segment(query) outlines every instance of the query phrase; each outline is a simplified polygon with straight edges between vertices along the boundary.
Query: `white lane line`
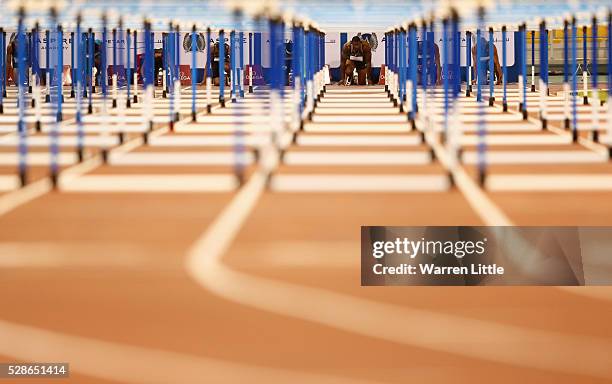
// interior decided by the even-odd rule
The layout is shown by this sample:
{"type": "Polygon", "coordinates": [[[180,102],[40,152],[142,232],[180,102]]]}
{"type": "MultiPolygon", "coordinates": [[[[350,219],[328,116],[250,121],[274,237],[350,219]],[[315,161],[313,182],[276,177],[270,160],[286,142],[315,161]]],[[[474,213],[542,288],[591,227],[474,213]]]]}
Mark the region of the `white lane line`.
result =
{"type": "MultiPolygon", "coordinates": [[[[116,123],[144,123],[144,118],[141,116],[118,116],[110,115],[106,116],[92,115],[87,115],[83,117],[82,121],[84,124],[93,123],[97,124],[116,123]]],[[[153,123],[167,123],[170,121],[170,117],[166,115],[158,115],[153,117],[153,123]]]]}
{"type": "Polygon", "coordinates": [[[406,115],[397,113],[390,115],[367,115],[363,116],[347,115],[320,115],[315,113],[312,118],[313,123],[404,123],[408,124],[408,119],[406,115]]]}
{"type": "MultiPolygon", "coordinates": [[[[51,123],[55,123],[57,119],[55,116],[42,116],[38,119],[34,116],[25,116],[23,121],[27,123],[34,123],[37,121],[47,124],[51,123]]],[[[0,123],[18,123],[19,119],[19,115],[0,115],[0,123]]]]}
{"type": "MultiPolygon", "coordinates": [[[[490,164],[551,164],[592,163],[600,163],[609,161],[607,156],[587,150],[581,151],[576,150],[558,151],[547,150],[541,151],[499,151],[491,150],[486,152],[486,161],[490,164]]],[[[478,160],[478,153],[475,151],[465,151],[462,155],[462,161],[467,164],[476,164],[478,160]]]]}
{"type": "Polygon", "coordinates": [[[15,190],[4,195],[0,196],[0,216],[1,216],[22,205],[43,195],[51,190],[51,184],[48,179],[42,179],[29,184],[22,188],[15,190]]]}
{"type": "MultiPolygon", "coordinates": [[[[139,124],[118,124],[105,125],[101,124],[93,125],[83,125],[80,129],[75,125],[71,125],[61,126],[59,130],[58,130],[60,134],[66,133],[73,134],[78,133],[80,130],[84,133],[121,133],[119,132],[128,133],[143,133],[149,130],[145,125],[143,121],[139,124]]],[[[42,131],[46,133],[50,131],[50,127],[43,126],[42,131]]]]}
{"type": "Polygon", "coordinates": [[[331,133],[354,132],[388,133],[391,132],[410,132],[411,128],[407,120],[400,124],[396,123],[388,124],[343,124],[321,123],[304,123],[304,130],[308,132],[327,132],[331,133]]]}
{"type": "MultiPolygon", "coordinates": [[[[119,138],[114,136],[83,136],[83,145],[89,147],[102,147],[118,145],[119,143],[119,138]]],[[[27,138],[27,145],[30,147],[45,147],[50,145],[51,141],[50,136],[31,136],[27,138]]],[[[58,146],[78,146],[78,136],[67,136],[63,135],[58,137],[58,146]]],[[[0,147],[11,146],[16,146],[19,142],[19,138],[15,136],[6,137],[0,138],[0,147]]]]}
{"type": "Polygon", "coordinates": [[[223,298],[244,305],[288,317],[328,326],[341,331],[431,350],[522,367],[608,378],[612,372],[607,354],[612,347],[612,342],[597,337],[569,334],[525,327],[425,310],[399,306],[360,298],[323,289],[298,285],[250,275],[230,269],[222,262],[222,257],[253,209],[264,187],[264,179],[251,180],[252,184],[241,191],[206,231],[197,240],[189,251],[186,267],[192,277],[205,288],[223,298]],[[569,353],[565,351],[581,351],[581,353],[569,353]]]}
{"type": "Polygon", "coordinates": [[[350,113],[356,110],[363,108],[393,108],[398,111],[398,108],[395,108],[390,100],[385,101],[364,103],[340,102],[326,102],[322,101],[317,103],[316,110],[317,114],[323,110],[332,109],[342,109],[346,113],[350,113]]]}
{"type": "MultiPolygon", "coordinates": [[[[487,114],[483,116],[475,115],[463,115],[458,118],[463,123],[476,123],[482,120],[486,123],[495,123],[512,122],[516,123],[522,121],[522,116],[518,115],[496,113],[494,114],[487,114]]],[[[435,122],[443,122],[445,118],[443,115],[434,115],[430,118],[435,122]]]]}
{"type": "Polygon", "coordinates": [[[422,144],[422,138],[418,135],[317,135],[314,134],[310,135],[298,135],[296,144],[304,146],[390,146],[413,146],[422,144]]]}
{"type": "Polygon", "coordinates": [[[21,361],[51,361],[62,362],[66,361],[70,363],[70,371],[105,380],[139,384],[188,383],[202,382],[204,376],[207,383],[237,383],[258,382],[307,384],[312,383],[332,384],[337,383],[378,384],[373,381],[347,379],[341,376],[305,373],[299,371],[271,368],[231,362],[224,360],[152,348],[148,348],[65,334],[36,327],[17,324],[0,319],[0,354],[21,361]]]}
{"type": "MultiPolygon", "coordinates": [[[[202,146],[206,147],[211,146],[233,146],[239,141],[236,135],[181,135],[179,136],[165,135],[149,139],[149,145],[153,146],[166,147],[202,146]]],[[[252,146],[259,146],[271,143],[271,136],[249,135],[239,139],[243,145],[252,146]]]]}
{"type": "Polygon", "coordinates": [[[120,166],[168,166],[181,165],[185,166],[200,165],[233,165],[238,161],[245,165],[254,163],[255,159],[252,152],[245,152],[238,154],[231,152],[214,152],[210,153],[200,152],[139,152],[117,153],[110,153],[109,160],[109,164],[120,166]]]}
{"type": "MultiPolygon", "coordinates": [[[[49,165],[51,161],[51,156],[49,153],[33,152],[27,153],[27,165],[32,166],[49,165]]],[[[77,155],[73,152],[62,152],[58,154],[57,164],[61,166],[76,164],[77,160],[77,155]]],[[[0,165],[7,165],[11,166],[19,164],[19,153],[0,153],[0,165]]]]}
{"type": "MultiPolygon", "coordinates": [[[[208,115],[204,115],[199,119],[199,123],[226,123],[235,124],[240,123],[244,124],[255,123],[262,123],[269,124],[272,118],[268,115],[255,115],[246,113],[241,115],[220,115],[214,114],[208,115]]],[[[291,120],[291,116],[284,116],[283,120],[287,122],[291,120]]]]}
{"type": "Polygon", "coordinates": [[[19,188],[19,178],[15,175],[0,175],[0,191],[4,192],[7,191],[11,191],[16,189],[19,188]]]}
{"type": "Polygon", "coordinates": [[[425,151],[407,152],[373,152],[360,151],[342,152],[322,152],[318,151],[308,152],[296,152],[288,151],[283,158],[284,163],[290,165],[397,165],[430,164],[432,161],[431,153],[425,151]]]}
{"type": "MultiPolygon", "coordinates": [[[[554,134],[522,135],[520,134],[498,134],[494,135],[485,135],[486,145],[550,145],[571,144],[571,137],[567,136],[561,136],[554,134]]],[[[461,145],[477,145],[479,141],[478,135],[463,135],[461,138],[461,145]]]]}
{"type": "Polygon", "coordinates": [[[535,192],[589,191],[612,191],[612,175],[600,174],[506,174],[502,175],[498,174],[490,174],[486,180],[486,189],[490,191],[526,191],[535,192]]]}
{"type": "Polygon", "coordinates": [[[66,181],[60,181],[60,188],[65,191],[76,192],[125,192],[154,193],[169,192],[176,193],[180,192],[184,193],[199,192],[227,192],[234,191],[238,186],[238,182],[234,174],[204,175],[195,174],[193,175],[175,175],[177,174],[157,175],[130,174],[128,175],[86,175],[66,181]]]}
{"type": "Polygon", "coordinates": [[[270,186],[272,190],[280,192],[339,192],[343,193],[350,192],[446,192],[450,187],[450,182],[447,175],[407,175],[403,174],[391,175],[376,175],[360,174],[356,175],[340,174],[329,175],[315,174],[279,174],[272,177],[270,186]]]}
{"type": "Polygon", "coordinates": [[[43,268],[88,267],[127,268],[144,268],[150,260],[147,250],[132,243],[97,243],[93,242],[81,243],[71,242],[69,246],[70,252],[68,252],[66,243],[50,242],[9,242],[3,241],[0,245],[0,268],[43,268]]]}
{"type": "Polygon", "coordinates": [[[394,115],[394,116],[398,114],[398,109],[393,107],[391,104],[387,107],[374,107],[352,108],[343,108],[339,107],[333,108],[334,107],[318,108],[316,110],[316,116],[329,115],[368,115],[383,116],[394,115]]]}
{"type": "Polygon", "coordinates": [[[175,132],[180,133],[232,133],[240,131],[240,132],[253,133],[267,133],[271,132],[272,128],[270,124],[263,124],[265,123],[257,124],[233,123],[224,123],[220,124],[210,123],[204,123],[200,122],[186,124],[179,127],[175,126],[175,132]]]}

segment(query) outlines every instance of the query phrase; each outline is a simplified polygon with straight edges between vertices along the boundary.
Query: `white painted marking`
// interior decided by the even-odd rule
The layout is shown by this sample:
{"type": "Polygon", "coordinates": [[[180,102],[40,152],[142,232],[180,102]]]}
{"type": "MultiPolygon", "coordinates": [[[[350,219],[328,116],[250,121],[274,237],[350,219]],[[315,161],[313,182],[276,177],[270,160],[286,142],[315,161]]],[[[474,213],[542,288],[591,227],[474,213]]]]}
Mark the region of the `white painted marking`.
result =
{"type": "Polygon", "coordinates": [[[235,176],[230,174],[208,175],[195,174],[191,175],[161,175],[123,174],[121,175],[86,175],[64,182],[60,178],[60,188],[65,191],[78,192],[127,192],[150,193],[170,192],[175,193],[179,192],[183,193],[200,192],[227,192],[235,190],[239,185],[235,176]]]}
{"type": "Polygon", "coordinates": [[[332,133],[355,132],[385,133],[396,132],[409,132],[411,128],[407,121],[401,124],[396,123],[382,124],[342,124],[320,123],[311,123],[309,122],[304,124],[304,130],[308,132],[325,132],[332,133]]]}
{"type": "Polygon", "coordinates": [[[253,382],[290,383],[302,384],[313,383],[330,384],[334,383],[381,384],[373,381],[350,379],[332,375],[304,373],[297,371],[271,368],[245,364],[152,348],[147,348],[70,335],[0,320],[0,354],[21,361],[69,361],[71,372],[76,372],[103,380],[141,384],[150,383],[193,383],[202,381],[203,371],[207,382],[216,383],[238,383],[253,382]]]}
{"type": "Polygon", "coordinates": [[[358,192],[422,192],[426,191],[439,192],[448,190],[450,186],[449,178],[445,175],[407,175],[403,174],[391,175],[374,175],[362,174],[356,175],[336,174],[332,175],[310,174],[279,174],[272,177],[271,185],[272,190],[286,192],[358,192]]]}
{"type": "Polygon", "coordinates": [[[430,164],[432,161],[431,153],[422,151],[412,152],[386,152],[362,151],[340,152],[324,152],[318,151],[314,152],[290,152],[285,153],[284,159],[284,163],[291,165],[399,165],[430,164]]]}
{"type": "MultiPolygon", "coordinates": [[[[485,135],[486,145],[550,145],[569,144],[573,141],[570,136],[564,136],[549,134],[528,135],[514,134],[497,134],[493,135],[485,135]]],[[[463,135],[461,139],[461,145],[477,145],[479,141],[478,135],[463,135]]]]}
{"type": "Polygon", "coordinates": [[[271,143],[271,136],[255,135],[248,135],[238,139],[236,135],[180,135],[175,136],[169,135],[164,136],[154,137],[149,140],[149,145],[154,146],[173,147],[196,146],[202,146],[206,147],[211,146],[234,146],[239,140],[243,145],[252,146],[259,146],[271,143]]]}
{"type": "MultiPolygon", "coordinates": [[[[50,163],[51,157],[49,153],[31,152],[27,154],[27,162],[28,166],[34,166],[49,165],[50,163]]],[[[77,161],[76,153],[70,152],[62,152],[58,154],[58,165],[62,166],[66,165],[70,165],[76,163],[77,161]]],[[[18,153],[0,153],[0,165],[17,165],[19,162],[19,157],[18,153]]]]}
{"type": "MultiPolygon", "coordinates": [[[[560,164],[583,163],[599,163],[608,161],[607,157],[595,152],[589,151],[567,150],[554,151],[487,151],[486,156],[487,163],[492,164],[560,164]]],[[[465,151],[462,156],[462,161],[467,164],[477,164],[478,153],[474,151],[465,151]]]]}
{"type": "Polygon", "coordinates": [[[413,146],[422,144],[422,138],[418,135],[313,135],[299,135],[297,138],[297,144],[305,146],[389,146],[413,146]]]}
{"type": "Polygon", "coordinates": [[[407,116],[403,114],[387,115],[374,116],[370,115],[361,116],[345,115],[320,115],[315,113],[312,118],[313,123],[403,123],[401,122],[408,124],[408,120],[407,116]]]}
{"type": "MultiPolygon", "coordinates": [[[[118,137],[110,136],[106,137],[96,136],[83,136],[83,144],[90,147],[99,146],[111,146],[118,145],[119,141],[118,137]]],[[[28,146],[33,147],[42,147],[51,145],[49,136],[30,136],[27,140],[28,146]]],[[[58,143],[61,146],[77,146],[78,142],[78,136],[59,136],[58,143]]],[[[0,147],[5,146],[14,146],[18,144],[19,140],[17,136],[10,136],[6,137],[0,138],[0,147]]]]}
{"type": "Polygon", "coordinates": [[[487,189],[493,191],[539,191],[543,192],[566,191],[612,191],[612,175],[600,174],[526,174],[500,175],[492,174],[487,177],[486,184],[487,189]]]}
{"type": "Polygon", "coordinates": [[[109,163],[113,165],[122,166],[131,166],[135,165],[144,166],[172,166],[179,165],[186,166],[209,165],[232,165],[238,162],[245,165],[254,163],[254,156],[252,152],[241,152],[239,160],[236,153],[230,152],[130,152],[128,153],[111,153],[109,157],[109,163]]]}
{"type": "Polygon", "coordinates": [[[19,179],[17,176],[13,175],[0,175],[0,191],[4,192],[7,191],[11,191],[16,189],[19,188],[19,179]]]}

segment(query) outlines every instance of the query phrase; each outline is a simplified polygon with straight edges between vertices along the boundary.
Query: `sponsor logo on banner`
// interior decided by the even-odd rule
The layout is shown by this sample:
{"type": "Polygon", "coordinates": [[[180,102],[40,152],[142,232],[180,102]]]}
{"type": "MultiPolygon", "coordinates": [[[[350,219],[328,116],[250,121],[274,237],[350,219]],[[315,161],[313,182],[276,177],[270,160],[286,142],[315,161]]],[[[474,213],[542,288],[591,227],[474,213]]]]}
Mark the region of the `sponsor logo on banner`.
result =
{"type": "Polygon", "coordinates": [[[191,85],[191,66],[189,65],[180,65],[179,76],[180,81],[181,85],[191,85]]]}
{"type": "Polygon", "coordinates": [[[372,51],[374,52],[377,50],[378,46],[378,40],[377,36],[375,32],[370,32],[372,33],[358,33],[358,37],[360,37],[363,41],[367,41],[368,42],[370,46],[372,51]]]}
{"type": "MultiPolygon", "coordinates": [[[[252,67],[253,69],[252,73],[253,75],[252,85],[265,85],[265,81],[264,79],[262,67],[259,65],[255,65],[252,67]]],[[[249,85],[250,73],[249,69],[250,65],[246,65],[245,67],[244,80],[244,85],[249,85]]]]}
{"type": "Polygon", "coordinates": [[[107,66],[107,70],[108,84],[112,85],[112,77],[115,73],[116,71],[118,85],[127,83],[126,82],[126,70],[124,66],[122,65],[117,65],[115,70],[115,66],[111,65],[107,66]]]}
{"type": "MultiPolygon", "coordinates": [[[[199,33],[201,34],[196,35],[196,52],[204,52],[206,47],[206,39],[204,35],[205,34],[199,33]]],[[[192,52],[192,38],[191,33],[187,33],[184,35],[183,42],[183,48],[185,52],[192,52]]]]}

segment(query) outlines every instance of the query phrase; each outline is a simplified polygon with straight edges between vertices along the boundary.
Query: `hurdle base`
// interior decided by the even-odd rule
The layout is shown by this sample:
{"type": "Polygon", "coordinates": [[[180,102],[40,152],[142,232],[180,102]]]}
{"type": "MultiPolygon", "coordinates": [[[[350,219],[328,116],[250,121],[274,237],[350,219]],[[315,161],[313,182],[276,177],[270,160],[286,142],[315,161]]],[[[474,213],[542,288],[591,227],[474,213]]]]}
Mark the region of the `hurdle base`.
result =
{"type": "Polygon", "coordinates": [[[20,170],[19,173],[19,182],[21,187],[25,187],[28,183],[27,171],[23,170],[20,170]]]}
{"type": "Polygon", "coordinates": [[[479,170],[478,177],[478,181],[480,186],[483,188],[485,187],[486,179],[486,172],[483,170],[479,170]]]}
{"type": "Polygon", "coordinates": [[[103,149],[101,152],[101,155],[103,164],[108,164],[108,151],[107,149],[103,149]]]}
{"type": "Polygon", "coordinates": [[[57,190],[58,186],[58,176],[57,172],[52,172],[50,175],[50,179],[51,185],[53,190],[57,190]]]}
{"type": "Polygon", "coordinates": [[[504,102],[502,107],[503,111],[504,112],[508,112],[508,106],[507,102],[504,102]]]}
{"type": "Polygon", "coordinates": [[[118,100],[114,99],[112,101],[112,108],[117,108],[117,101],[118,100]]]}
{"type": "Polygon", "coordinates": [[[583,105],[589,105],[588,96],[583,96],[583,105]]]}
{"type": "Polygon", "coordinates": [[[600,142],[599,141],[599,132],[598,130],[594,130],[593,132],[592,130],[592,141],[596,143],[600,142]]]}
{"type": "Polygon", "coordinates": [[[411,131],[415,131],[417,129],[416,125],[416,121],[412,116],[409,120],[410,125],[411,127],[411,131]]]}
{"type": "Polygon", "coordinates": [[[35,108],[36,106],[36,101],[33,97],[31,100],[31,108],[35,108]]]}
{"type": "Polygon", "coordinates": [[[243,171],[241,170],[240,170],[236,172],[235,176],[238,184],[238,188],[242,187],[245,183],[245,176],[243,171]]]}
{"type": "Polygon", "coordinates": [[[134,104],[138,103],[138,97],[139,96],[135,95],[133,97],[133,102],[134,104]]]}
{"type": "Polygon", "coordinates": [[[489,100],[489,106],[492,107],[493,107],[495,102],[495,98],[494,97],[490,97],[489,100]]]}
{"type": "Polygon", "coordinates": [[[531,92],[536,92],[536,89],[535,85],[531,85],[531,92]]]}
{"type": "Polygon", "coordinates": [[[32,91],[32,86],[30,86],[32,85],[28,86],[28,93],[30,93],[31,95],[32,91]]]}

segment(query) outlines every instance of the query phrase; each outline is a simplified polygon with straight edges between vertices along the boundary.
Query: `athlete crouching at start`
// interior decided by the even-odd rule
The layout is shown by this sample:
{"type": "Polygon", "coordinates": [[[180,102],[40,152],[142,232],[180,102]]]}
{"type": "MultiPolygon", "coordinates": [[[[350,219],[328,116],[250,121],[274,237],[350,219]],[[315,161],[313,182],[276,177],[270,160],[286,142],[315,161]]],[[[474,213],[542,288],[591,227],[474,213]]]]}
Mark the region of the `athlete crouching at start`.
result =
{"type": "MultiPolygon", "coordinates": [[[[214,45],[211,52],[212,61],[211,65],[213,74],[212,79],[213,85],[218,86],[220,85],[220,70],[219,66],[220,48],[218,40],[214,45]]],[[[224,58],[225,85],[228,86],[230,85],[230,59],[231,61],[230,52],[230,48],[229,44],[225,43],[224,52],[224,58]]]]}
{"type": "Polygon", "coordinates": [[[371,76],[371,48],[369,42],[362,40],[359,36],[354,36],[351,41],[346,43],[343,47],[341,56],[340,71],[342,78],[339,84],[350,85],[355,84],[364,85],[372,83],[371,76]],[[355,72],[357,76],[355,80],[355,72]]]}

